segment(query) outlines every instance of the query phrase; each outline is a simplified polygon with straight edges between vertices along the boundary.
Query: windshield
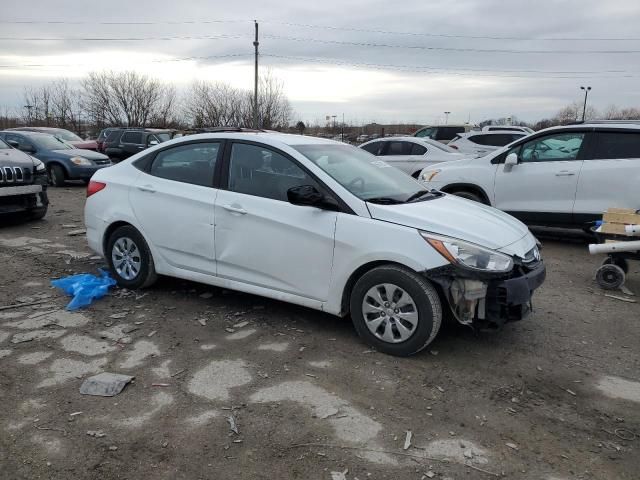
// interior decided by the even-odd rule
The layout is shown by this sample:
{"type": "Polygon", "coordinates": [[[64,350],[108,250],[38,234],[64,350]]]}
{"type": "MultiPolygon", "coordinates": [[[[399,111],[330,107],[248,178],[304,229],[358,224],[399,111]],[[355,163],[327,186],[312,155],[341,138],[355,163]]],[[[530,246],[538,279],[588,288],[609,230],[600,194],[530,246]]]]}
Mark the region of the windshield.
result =
{"type": "Polygon", "coordinates": [[[435,128],[431,127],[427,128],[424,128],[415,133],[416,138],[417,137],[431,137],[435,132],[435,128]]]}
{"type": "Polygon", "coordinates": [[[155,135],[159,140],[161,142],[165,142],[171,139],[170,134],[168,133],[156,133],[155,135]]]}
{"type": "Polygon", "coordinates": [[[0,150],[5,149],[9,149],[12,148],[1,139],[0,140],[0,150]]]}
{"type": "Polygon", "coordinates": [[[64,141],[82,141],[82,138],[70,131],[61,129],[62,130],[59,130],[55,131],[54,136],[64,141]]]}
{"type": "Polygon", "coordinates": [[[299,145],[293,147],[314,163],[350,192],[362,200],[377,203],[393,204],[422,199],[430,192],[426,191],[422,185],[406,174],[392,167],[385,162],[365,151],[351,146],[343,145],[319,145],[299,145]]]}
{"type": "Polygon", "coordinates": [[[45,150],[61,150],[72,149],[73,147],[66,143],[62,140],[52,135],[33,135],[28,138],[40,149],[45,150]]]}

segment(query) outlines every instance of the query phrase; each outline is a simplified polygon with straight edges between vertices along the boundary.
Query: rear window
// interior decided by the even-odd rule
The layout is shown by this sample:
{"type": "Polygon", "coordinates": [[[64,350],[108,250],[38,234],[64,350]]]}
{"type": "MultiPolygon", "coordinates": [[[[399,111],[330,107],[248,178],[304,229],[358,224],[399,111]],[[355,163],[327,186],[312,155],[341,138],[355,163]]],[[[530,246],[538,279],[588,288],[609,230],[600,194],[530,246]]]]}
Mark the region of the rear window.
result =
{"type": "Polygon", "coordinates": [[[465,127],[461,126],[460,127],[452,126],[444,126],[442,127],[438,127],[435,137],[436,140],[452,140],[457,134],[465,132],[465,127]]]}
{"type": "Polygon", "coordinates": [[[385,150],[384,155],[390,156],[407,155],[411,154],[412,147],[412,143],[403,141],[389,141],[385,150]]]}
{"type": "Polygon", "coordinates": [[[380,148],[383,143],[384,142],[373,142],[368,144],[367,144],[360,147],[362,149],[374,155],[379,155],[380,148]]]}
{"type": "Polygon", "coordinates": [[[128,131],[123,134],[121,140],[124,143],[142,144],[142,132],[136,131],[128,131]]]}
{"type": "Polygon", "coordinates": [[[596,132],[596,145],[593,157],[596,159],[607,159],[640,158],[640,133],[608,132],[596,132]]]}
{"type": "Polygon", "coordinates": [[[427,150],[427,148],[421,145],[420,145],[413,143],[411,147],[411,150],[410,155],[417,155],[417,156],[426,154],[427,150]]]}

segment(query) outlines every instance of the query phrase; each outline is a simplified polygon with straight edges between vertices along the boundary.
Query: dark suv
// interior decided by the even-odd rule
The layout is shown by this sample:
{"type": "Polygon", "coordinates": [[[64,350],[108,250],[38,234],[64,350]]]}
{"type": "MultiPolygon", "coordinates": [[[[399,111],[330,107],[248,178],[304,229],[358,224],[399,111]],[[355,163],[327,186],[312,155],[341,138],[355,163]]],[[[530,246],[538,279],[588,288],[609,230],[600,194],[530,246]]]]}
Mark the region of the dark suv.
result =
{"type": "Polygon", "coordinates": [[[164,142],[171,139],[173,131],[169,130],[153,129],[125,129],[121,130],[115,130],[111,132],[104,142],[104,153],[114,160],[123,160],[147,148],[164,142]]]}
{"type": "Polygon", "coordinates": [[[45,216],[48,208],[47,187],[48,180],[45,165],[40,161],[17,149],[13,148],[0,139],[0,214],[6,214],[25,213],[29,218],[40,219],[45,216]]]}

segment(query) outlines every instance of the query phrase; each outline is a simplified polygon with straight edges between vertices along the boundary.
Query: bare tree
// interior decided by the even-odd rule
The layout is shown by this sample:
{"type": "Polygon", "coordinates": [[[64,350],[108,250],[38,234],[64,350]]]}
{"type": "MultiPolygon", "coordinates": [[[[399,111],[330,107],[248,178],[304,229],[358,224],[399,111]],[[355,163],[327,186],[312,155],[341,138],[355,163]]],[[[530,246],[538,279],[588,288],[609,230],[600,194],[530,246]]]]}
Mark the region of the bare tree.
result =
{"type": "Polygon", "coordinates": [[[104,124],[134,126],[148,126],[153,119],[161,118],[164,122],[172,116],[175,103],[175,91],[173,87],[164,85],[160,81],[132,71],[119,73],[115,72],[91,72],[87,78],[82,81],[83,97],[83,103],[90,117],[98,124],[104,124]]]}
{"type": "Polygon", "coordinates": [[[267,129],[281,129],[286,127],[290,124],[291,111],[291,107],[284,91],[284,83],[272,75],[271,71],[267,70],[266,74],[260,78],[258,94],[258,108],[260,127],[267,129]]]}

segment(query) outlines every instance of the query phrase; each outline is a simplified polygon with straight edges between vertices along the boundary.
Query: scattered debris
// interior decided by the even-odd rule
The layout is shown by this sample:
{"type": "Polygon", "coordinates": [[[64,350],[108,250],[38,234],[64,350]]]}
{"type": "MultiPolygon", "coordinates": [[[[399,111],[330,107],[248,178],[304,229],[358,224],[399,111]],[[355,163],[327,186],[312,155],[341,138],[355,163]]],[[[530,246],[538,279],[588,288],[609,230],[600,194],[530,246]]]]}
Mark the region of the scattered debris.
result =
{"type": "Polygon", "coordinates": [[[340,472],[332,471],[331,474],[331,480],[347,480],[346,476],[349,470],[347,469],[343,470],[345,471],[340,472]]]}
{"type": "Polygon", "coordinates": [[[165,440],[166,441],[163,441],[161,445],[163,449],[164,448],[168,448],[167,447],[169,443],[169,442],[165,440]]]}
{"type": "Polygon", "coordinates": [[[226,417],[229,424],[229,427],[231,431],[237,435],[239,433],[235,419],[233,415],[230,415],[226,417]]]}
{"type": "Polygon", "coordinates": [[[74,230],[71,230],[67,232],[67,235],[70,236],[77,236],[86,234],[86,229],[78,229],[74,230]]]}
{"type": "Polygon", "coordinates": [[[507,442],[505,445],[510,448],[518,452],[519,448],[515,443],[507,442]]]}
{"type": "Polygon", "coordinates": [[[304,375],[312,378],[317,378],[316,375],[307,373],[304,375]]]}
{"type": "Polygon", "coordinates": [[[207,324],[207,320],[204,318],[200,318],[199,320],[198,318],[198,323],[202,326],[206,326],[207,324]]]}
{"type": "Polygon", "coordinates": [[[154,387],[168,387],[171,385],[167,383],[152,383],[151,386],[154,387]]]}
{"type": "Polygon", "coordinates": [[[129,313],[125,311],[125,312],[116,313],[108,316],[110,317],[108,318],[115,319],[120,319],[125,318],[128,314],[129,313]]]}
{"type": "Polygon", "coordinates": [[[157,332],[157,330],[154,330],[150,332],[147,336],[149,337],[153,337],[157,332]]]}
{"type": "Polygon", "coordinates": [[[107,435],[103,432],[99,430],[89,430],[85,433],[89,436],[96,438],[102,438],[106,436],[107,435]]]}
{"type": "Polygon", "coordinates": [[[118,447],[114,445],[108,447],[108,450],[113,451],[117,451],[118,449],[118,447]]]}
{"type": "Polygon", "coordinates": [[[172,378],[177,376],[185,372],[186,370],[187,369],[182,369],[178,371],[173,374],[170,375],[171,378],[172,376],[172,378]]]}
{"type": "Polygon", "coordinates": [[[623,284],[619,288],[622,293],[629,296],[635,296],[635,293],[633,292],[629,289],[623,284]]]}
{"type": "Polygon", "coordinates": [[[35,301],[23,303],[19,303],[2,306],[0,306],[0,311],[5,310],[24,307],[38,305],[49,302],[47,301],[49,300],[38,300],[40,301],[35,301]]]}
{"type": "Polygon", "coordinates": [[[445,390],[440,386],[436,386],[436,388],[439,392],[444,393],[445,390]]]}
{"type": "Polygon", "coordinates": [[[199,295],[199,297],[203,299],[209,299],[213,297],[213,293],[209,292],[206,292],[199,295]]]}
{"type": "Polygon", "coordinates": [[[634,299],[629,298],[625,297],[617,296],[618,295],[605,294],[604,296],[608,298],[610,298],[625,302],[632,303],[636,303],[638,302],[634,299]]]}
{"type": "Polygon", "coordinates": [[[67,306],[67,310],[73,310],[90,305],[94,300],[99,299],[106,295],[109,289],[116,284],[116,281],[112,278],[107,270],[100,269],[100,276],[89,274],[78,274],[52,281],[51,285],[61,289],[68,295],[74,296],[67,306]]]}
{"type": "Polygon", "coordinates": [[[231,328],[225,328],[225,331],[229,333],[234,333],[235,331],[235,329],[231,328]]]}
{"type": "Polygon", "coordinates": [[[406,431],[406,435],[403,448],[404,450],[408,450],[410,448],[412,439],[412,434],[411,430],[407,430],[409,431],[406,431]]]}
{"type": "Polygon", "coordinates": [[[566,392],[573,396],[576,396],[576,393],[569,389],[565,389],[566,392]]]}
{"type": "Polygon", "coordinates": [[[233,327],[238,329],[247,326],[249,323],[249,321],[243,321],[238,323],[234,325],[233,326],[233,327]]]}
{"type": "Polygon", "coordinates": [[[72,417],[79,415],[83,413],[82,411],[78,411],[76,412],[70,413],[69,416],[72,417]]]}
{"type": "Polygon", "coordinates": [[[436,474],[433,471],[429,470],[431,471],[427,471],[425,475],[428,478],[434,478],[436,474]]]}
{"type": "Polygon", "coordinates": [[[80,393],[84,395],[102,396],[109,397],[117,395],[122,391],[127,384],[133,380],[133,376],[103,372],[88,378],[84,381],[80,388],[80,393]]]}

